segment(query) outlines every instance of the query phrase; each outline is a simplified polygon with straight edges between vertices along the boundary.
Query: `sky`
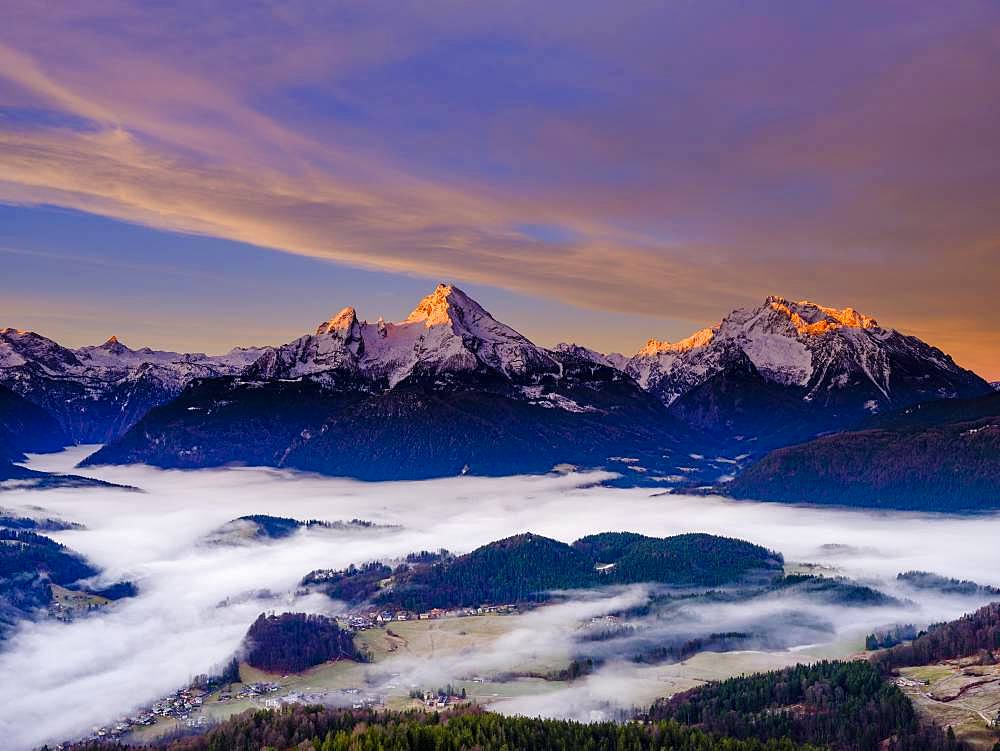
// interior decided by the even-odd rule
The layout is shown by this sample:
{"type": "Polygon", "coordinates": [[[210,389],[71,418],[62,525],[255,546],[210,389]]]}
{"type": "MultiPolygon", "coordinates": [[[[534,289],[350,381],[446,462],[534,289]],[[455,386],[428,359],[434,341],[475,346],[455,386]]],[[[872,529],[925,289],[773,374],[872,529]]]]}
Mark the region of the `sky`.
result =
{"type": "Polygon", "coordinates": [[[10,0],[0,34],[0,324],[37,330],[71,346],[98,342],[114,334],[130,345],[208,351],[291,340],[350,303],[365,317],[402,318],[439,280],[455,281],[498,317],[544,345],[567,339],[603,350],[633,351],[649,338],[678,339],[770,294],[857,309],[935,344],[986,377],[1000,379],[1000,106],[994,62],[1000,58],[1000,7],[994,2],[733,1],[489,3],[423,2],[143,3],[103,0],[68,5],[10,0]]]}

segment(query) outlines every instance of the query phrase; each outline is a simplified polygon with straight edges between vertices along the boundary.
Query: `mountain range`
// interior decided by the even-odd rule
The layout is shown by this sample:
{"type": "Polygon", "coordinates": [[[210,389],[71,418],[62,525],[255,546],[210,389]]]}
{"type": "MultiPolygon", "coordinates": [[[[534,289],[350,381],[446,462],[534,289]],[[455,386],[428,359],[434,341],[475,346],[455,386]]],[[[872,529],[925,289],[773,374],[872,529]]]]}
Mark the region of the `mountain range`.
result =
{"type": "Polygon", "coordinates": [[[401,322],[365,321],[350,306],[285,346],[237,349],[220,356],[130,349],[113,337],[100,346],[69,349],[33,332],[0,329],[0,384],[48,414],[69,441],[106,443],[86,464],[143,462],[166,467],[202,467],[239,463],[292,468],[375,480],[548,471],[558,464],[613,468],[634,481],[688,487],[722,482],[769,451],[862,425],[867,420],[931,400],[976,398],[993,392],[992,386],[936,348],[849,308],[838,309],[771,296],[757,307],[733,311],[719,323],[676,343],[652,339],[633,356],[600,353],[572,343],[543,348],[498,320],[456,286],[441,284],[401,322]]]}
{"type": "Polygon", "coordinates": [[[113,336],[101,345],[70,349],[34,332],[3,328],[0,332],[0,383],[30,401],[47,410],[73,443],[104,443],[123,434],[153,407],[171,400],[193,379],[236,374],[260,357],[264,348],[235,349],[226,355],[214,356],[157,351],[146,348],[133,351],[113,336]]]}

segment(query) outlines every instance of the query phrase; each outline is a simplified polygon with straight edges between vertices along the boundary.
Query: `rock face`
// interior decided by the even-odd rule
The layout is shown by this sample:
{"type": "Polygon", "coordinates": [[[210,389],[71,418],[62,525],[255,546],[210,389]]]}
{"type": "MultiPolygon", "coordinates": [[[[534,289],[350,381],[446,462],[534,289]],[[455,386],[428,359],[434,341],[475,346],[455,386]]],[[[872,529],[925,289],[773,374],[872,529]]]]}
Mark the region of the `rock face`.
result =
{"type": "Polygon", "coordinates": [[[489,474],[545,471],[560,463],[615,469],[631,476],[684,487],[719,481],[774,448],[858,425],[868,418],[927,400],[967,398],[993,393],[992,386],[929,344],[885,327],[858,311],[769,297],[758,307],[733,311],[719,323],[678,342],[651,340],[635,356],[605,355],[571,343],[544,349],[497,319],[456,286],[441,283],[402,322],[364,321],[348,306],[310,332],[280,347],[236,350],[221,356],[130,349],[113,337],[100,346],[69,349],[32,332],[0,329],[0,383],[51,414],[68,441],[108,443],[89,463],[147,462],[170,467],[198,467],[240,462],[376,479],[432,477],[470,472],[489,474]]]}
{"type": "MultiPolygon", "coordinates": [[[[758,308],[734,310],[715,327],[706,328],[679,342],[651,341],[620,367],[671,409],[675,415],[701,429],[747,441],[758,441],[765,447],[800,439],[818,432],[841,429],[873,415],[931,399],[972,397],[990,392],[990,385],[977,375],[956,365],[948,355],[916,338],[881,326],[872,318],[849,308],[838,310],[806,301],[795,302],[771,295],[758,308]]],[[[605,363],[621,356],[596,355],[605,363]]]]}
{"type": "Polygon", "coordinates": [[[978,376],[957,366],[948,355],[916,338],[882,327],[873,319],[850,308],[838,310],[806,301],[794,302],[772,295],[758,308],[735,310],[716,327],[702,330],[687,339],[673,344],[652,340],[624,366],[637,381],[667,404],[727,367],[726,353],[738,346],[766,381],[801,391],[801,398],[818,406],[862,413],[882,412],[929,399],[967,397],[986,393],[990,386],[978,376]]]}
{"type": "Polygon", "coordinates": [[[156,351],[146,348],[133,351],[113,337],[101,345],[70,349],[34,332],[0,328],[0,383],[47,411],[59,424],[69,442],[84,443],[103,442],[121,435],[152,408],[173,399],[191,380],[238,373],[262,354],[262,349],[235,349],[226,355],[216,356],[156,351]]]}
{"type": "Polygon", "coordinates": [[[564,351],[547,351],[497,320],[460,290],[441,284],[400,323],[360,321],[352,308],[346,308],[311,333],[263,354],[238,377],[195,383],[172,403],[153,411],[133,429],[88,459],[89,464],[143,462],[165,466],[196,467],[241,462],[302,469],[374,480],[435,477],[465,473],[494,474],[547,471],[559,463],[603,467],[611,456],[627,455],[642,472],[661,467],[674,473],[673,458],[682,442],[690,442],[689,431],[622,371],[564,351]]]}
{"type": "Polygon", "coordinates": [[[404,321],[393,323],[359,321],[353,307],[345,308],[328,321],[319,325],[315,332],[269,352],[244,373],[249,378],[294,378],[324,374],[330,379],[344,378],[363,381],[376,391],[390,388],[410,377],[430,377],[468,373],[493,373],[516,382],[531,383],[543,374],[559,374],[560,365],[552,355],[509,327],[497,321],[477,303],[456,287],[440,284],[432,294],[424,298],[404,321]]]}

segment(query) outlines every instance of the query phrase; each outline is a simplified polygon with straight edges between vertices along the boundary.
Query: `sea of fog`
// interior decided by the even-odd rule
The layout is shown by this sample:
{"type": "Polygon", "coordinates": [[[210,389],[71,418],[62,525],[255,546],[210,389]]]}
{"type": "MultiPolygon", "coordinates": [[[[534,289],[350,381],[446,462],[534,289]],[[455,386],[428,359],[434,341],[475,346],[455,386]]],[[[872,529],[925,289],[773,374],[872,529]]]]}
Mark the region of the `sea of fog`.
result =
{"type": "MultiPolygon", "coordinates": [[[[60,517],[86,528],[50,534],[104,570],[100,583],[129,579],[139,584],[139,596],[117,602],[105,612],[67,624],[54,621],[25,622],[0,649],[0,734],[8,748],[21,748],[71,738],[175,690],[192,677],[224,662],[237,648],[249,624],[263,609],[337,613],[337,605],[321,595],[294,597],[295,586],[307,572],[444,547],[458,553],[525,530],[569,542],[588,533],[623,530],[659,536],[696,531],[744,538],[782,552],[788,560],[823,564],[892,593],[897,572],[918,569],[1000,586],[1000,515],[967,517],[765,504],[663,494],[650,489],[603,488],[601,473],[483,478],[469,476],[421,482],[367,483],[256,468],[174,471],[134,466],[92,468],[73,472],[143,489],[140,494],[111,488],[7,489],[0,493],[0,507],[21,515],[60,517]],[[363,530],[307,530],[268,544],[210,545],[204,538],[230,519],[256,513],[333,521],[360,518],[391,527],[363,530]]],[[[535,610],[488,648],[416,664],[413,657],[398,657],[394,672],[442,681],[505,668],[542,649],[564,644],[580,621],[647,601],[649,588],[636,586],[575,594],[571,600],[535,610]]],[[[906,607],[857,609],[772,598],[747,603],[706,605],[686,610],[683,623],[652,623],[664,633],[700,625],[706,633],[781,622],[790,611],[832,625],[825,640],[895,622],[926,624],[955,617],[979,604],[968,599],[909,593],[906,607]]],[[[562,689],[497,706],[506,711],[588,719],[596,707],[627,706],[648,700],[654,668],[611,660],[595,673],[562,689]]],[[[68,472],[92,447],[77,447],[58,454],[32,456],[28,467],[68,472]]],[[[817,631],[804,627],[801,645],[815,641],[817,631]]]]}

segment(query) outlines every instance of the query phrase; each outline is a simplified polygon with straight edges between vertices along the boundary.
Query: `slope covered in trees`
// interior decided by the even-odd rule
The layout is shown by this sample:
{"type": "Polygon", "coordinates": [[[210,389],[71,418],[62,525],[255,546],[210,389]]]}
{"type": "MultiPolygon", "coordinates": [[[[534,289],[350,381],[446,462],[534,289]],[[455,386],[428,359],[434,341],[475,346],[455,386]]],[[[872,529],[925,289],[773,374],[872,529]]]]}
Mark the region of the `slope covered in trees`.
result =
{"type": "Polygon", "coordinates": [[[994,602],[956,620],[933,626],[909,644],[901,644],[871,657],[874,664],[884,672],[907,666],[924,665],[941,660],[972,656],[981,651],[995,652],[1000,649],[1000,602],[994,602]]]}
{"type": "MultiPolygon", "coordinates": [[[[167,751],[256,751],[260,749],[330,751],[595,751],[809,751],[816,747],[797,745],[786,739],[770,740],[719,738],[695,728],[685,727],[673,722],[660,722],[653,725],[601,723],[588,724],[566,721],[504,716],[472,710],[448,715],[419,713],[383,713],[335,710],[327,708],[298,706],[275,711],[252,711],[234,718],[208,731],[205,735],[178,740],[160,747],[167,751]]],[[[97,743],[76,746],[77,751],[111,751],[123,748],[115,744],[97,743]]]]}
{"type": "Polygon", "coordinates": [[[267,615],[262,613],[249,629],[244,641],[246,662],[253,667],[270,672],[295,673],[324,662],[337,659],[357,659],[357,653],[350,633],[341,630],[335,620],[319,615],[299,613],[284,613],[280,615],[267,615]]]}
{"type": "Polygon", "coordinates": [[[25,452],[43,452],[56,451],[70,442],[54,418],[42,408],[22,397],[4,385],[0,385],[0,461],[20,460],[25,452]]]}
{"type": "Polygon", "coordinates": [[[20,620],[39,608],[45,607],[52,599],[50,582],[63,585],[72,583],[79,579],[95,575],[97,571],[82,558],[60,544],[46,537],[27,530],[0,528],[0,639],[20,620]]]}
{"type": "Polygon", "coordinates": [[[941,401],[913,406],[899,413],[875,418],[860,429],[819,438],[799,445],[777,449],[746,469],[721,489],[732,497],[930,511],[971,511],[1000,508],[1000,392],[975,399],[941,401]]]}
{"type": "Polygon", "coordinates": [[[920,725],[910,700],[896,686],[886,683],[876,667],[863,661],[851,662],[823,662],[734,678],[705,685],[660,701],[650,711],[651,720],[671,719],[684,724],[697,726],[718,735],[764,740],[787,737],[798,743],[810,743],[841,751],[874,751],[880,748],[909,749],[927,751],[950,748],[946,735],[939,729],[920,725]]]}
{"type": "Polygon", "coordinates": [[[745,541],[702,534],[689,534],[660,539],[632,533],[606,533],[583,538],[570,545],[538,535],[522,534],[494,542],[461,556],[433,556],[428,563],[419,562],[426,557],[416,557],[393,570],[379,562],[335,572],[312,572],[302,583],[316,586],[334,598],[356,603],[372,597],[374,604],[416,611],[431,609],[546,600],[552,590],[575,589],[606,585],[653,582],[677,586],[713,586],[754,578],[773,579],[781,573],[781,555],[745,541]]]}

